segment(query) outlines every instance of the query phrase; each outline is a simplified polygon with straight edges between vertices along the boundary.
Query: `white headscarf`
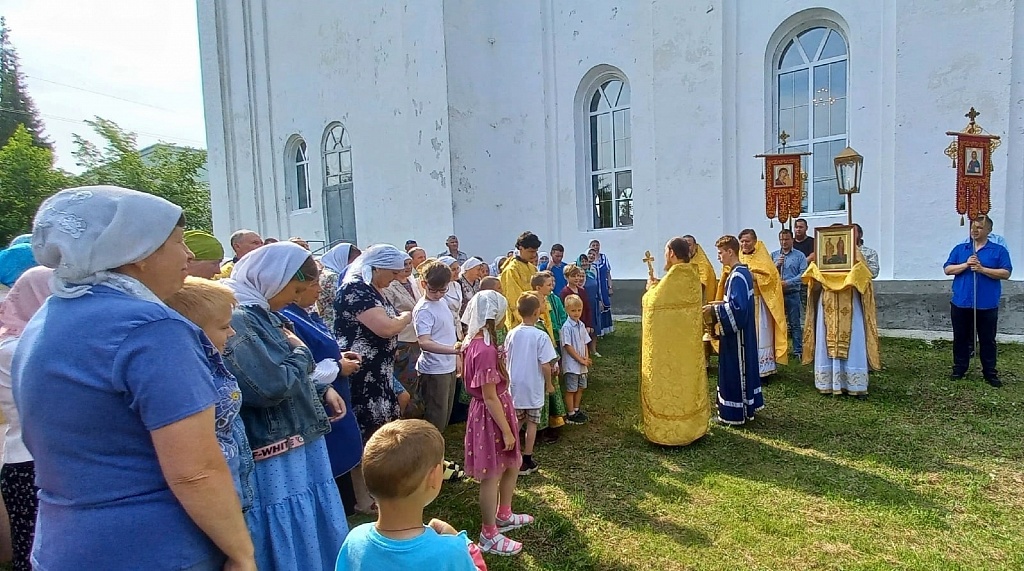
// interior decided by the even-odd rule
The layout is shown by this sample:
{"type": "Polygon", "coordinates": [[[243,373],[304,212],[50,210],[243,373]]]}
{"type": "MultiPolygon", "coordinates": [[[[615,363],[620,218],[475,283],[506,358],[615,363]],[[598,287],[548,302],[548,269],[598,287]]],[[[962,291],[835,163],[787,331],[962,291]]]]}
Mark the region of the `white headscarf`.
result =
{"type": "Polygon", "coordinates": [[[56,297],[75,298],[84,295],[94,285],[111,281],[113,269],[145,259],[161,247],[171,234],[181,217],[182,209],[168,201],[150,194],[113,186],[91,186],[67,189],[59,192],[42,203],[35,217],[31,242],[35,258],[42,265],[54,269],[51,287],[56,297]]]}
{"type": "Polygon", "coordinates": [[[443,256],[436,259],[441,263],[450,268],[459,261],[456,258],[449,256],[443,256]]]}
{"type": "Polygon", "coordinates": [[[471,341],[479,331],[484,331],[483,337],[485,344],[490,345],[491,341],[489,333],[486,329],[486,322],[491,319],[497,320],[504,318],[507,308],[507,301],[501,293],[491,290],[485,290],[478,293],[471,298],[461,319],[462,323],[468,327],[464,338],[471,341]]]}
{"type": "Polygon", "coordinates": [[[476,258],[469,258],[463,266],[462,268],[463,274],[468,271],[485,263],[476,258]]]}
{"type": "Polygon", "coordinates": [[[506,256],[498,256],[490,266],[491,271],[491,275],[495,277],[500,276],[502,263],[507,259],[506,256]]]}
{"type": "Polygon", "coordinates": [[[305,261],[311,256],[310,252],[298,245],[285,241],[263,246],[245,255],[235,264],[230,278],[220,282],[234,291],[236,299],[240,305],[257,305],[269,311],[269,299],[280,293],[289,282],[294,278],[305,261]]]}
{"type": "Polygon", "coordinates": [[[340,276],[344,274],[346,269],[349,265],[349,259],[353,245],[349,243],[341,243],[336,245],[326,252],[320,259],[321,263],[326,267],[340,276]]]}
{"type": "Polygon", "coordinates": [[[350,266],[342,283],[351,283],[357,281],[361,281],[367,284],[371,283],[373,268],[397,271],[405,269],[405,261],[411,259],[408,254],[391,245],[385,244],[379,244],[370,247],[359,256],[350,266]]]}

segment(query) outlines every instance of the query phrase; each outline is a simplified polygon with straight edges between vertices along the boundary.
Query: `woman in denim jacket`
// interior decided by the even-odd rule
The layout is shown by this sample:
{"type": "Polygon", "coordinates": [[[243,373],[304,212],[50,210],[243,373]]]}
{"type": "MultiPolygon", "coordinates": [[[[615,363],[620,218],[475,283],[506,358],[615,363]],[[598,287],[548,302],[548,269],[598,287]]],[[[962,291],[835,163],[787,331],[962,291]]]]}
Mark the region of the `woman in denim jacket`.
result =
{"type": "Polygon", "coordinates": [[[244,256],[235,266],[231,279],[222,282],[233,290],[240,306],[233,312],[232,325],[237,334],[229,340],[223,356],[227,368],[237,379],[242,395],[242,415],[255,462],[253,507],[246,516],[255,547],[258,569],[331,569],[348,530],[341,499],[332,477],[324,436],[330,429],[330,421],[346,414],[343,400],[329,384],[338,371],[338,364],[327,359],[315,369],[311,352],[290,329],[291,325],[276,312],[297,299],[318,277],[318,269],[309,252],[294,243],[282,242],[265,246],[244,256]]]}

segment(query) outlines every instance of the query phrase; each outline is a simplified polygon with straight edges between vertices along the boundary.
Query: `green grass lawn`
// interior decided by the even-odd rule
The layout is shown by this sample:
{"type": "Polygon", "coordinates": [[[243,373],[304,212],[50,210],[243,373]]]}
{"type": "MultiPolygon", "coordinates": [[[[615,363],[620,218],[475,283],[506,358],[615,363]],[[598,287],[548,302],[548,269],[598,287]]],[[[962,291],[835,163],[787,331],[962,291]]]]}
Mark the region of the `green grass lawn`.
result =
{"type": "MultiPolygon", "coordinates": [[[[649,444],[640,433],[637,390],[640,325],[619,323],[615,335],[603,341],[584,404],[593,421],[584,426],[565,427],[560,443],[538,447],[535,455],[542,471],[520,479],[514,508],[537,516],[537,524],[508,534],[526,545],[522,554],[513,558],[486,556],[491,569],[637,570],[642,569],[757,570],[1024,569],[1024,448],[1019,421],[1024,392],[1014,373],[1024,365],[1024,347],[1000,346],[1000,368],[1006,385],[998,390],[985,385],[977,371],[964,381],[948,381],[951,356],[950,343],[885,339],[881,347],[885,370],[872,374],[869,400],[820,396],[814,389],[810,367],[786,366],[765,389],[767,408],[745,428],[714,427],[703,439],[685,448],[665,448],[649,444]]],[[[466,482],[447,486],[427,512],[475,535],[479,532],[478,485],[466,482]]],[[[448,456],[461,462],[464,426],[456,425],[447,430],[448,456]]]]}

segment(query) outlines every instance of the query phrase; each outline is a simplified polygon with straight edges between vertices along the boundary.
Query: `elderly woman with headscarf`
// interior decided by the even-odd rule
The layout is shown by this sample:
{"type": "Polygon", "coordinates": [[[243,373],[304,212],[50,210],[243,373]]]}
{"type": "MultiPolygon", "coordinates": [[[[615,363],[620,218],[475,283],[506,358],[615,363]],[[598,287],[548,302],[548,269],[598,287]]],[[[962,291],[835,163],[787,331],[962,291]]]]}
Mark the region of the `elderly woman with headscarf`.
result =
{"type": "Polygon", "coordinates": [[[215,279],[220,273],[224,255],[223,245],[212,234],[199,230],[189,230],[184,233],[185,244],[193,254],[193,258],[188,265],[188,271],[189,275],[206,279],[215,279]]]}
{"type": "Polygon", "coordinates": [[[254,478],[256,493],[247,518],[256,548],[256,559],[259,569],[331,569],[348,529],[343,508],[331,469],[324,436],[330,429],[330,421],[345,414],[344,402],[330,384],[338,374],[338,363],[328,359],[315,366],[310,349],[293,333],[293,326],[277,312],[297,300],[318,277],[318,266],[309,252],[292,242],[278,242],[249,253],[234,266],[232,277],[223,283],[234,291],[239,304],[233,313],[232,326],[237,334],[228,341],[223,357],[228,369],[237,379],[242,395],[241,413],[255,461],[254,478]]]}
{"type": "Polygon", "coordinates": [[[334,307],[334,302],[347,268],[361,253],[355,245],[348,243],[340,243],[328,250],[319,260],[322,268],[319,280],[321,291],[316,303],[317,310],[321,318],[328,327],[333,327],[336,318],[334,307]]]}
{"type": "Polygon", "coordinates": [[[36,569],[255,569],[253,547],[230,472],[215,433],[217,393],[203,347],[203,331],[161,302],[181,289],[191,254],[183,242],[184,220],[181,208],[152,195],[116,187],[100,186],[64,190],[44,201],[35,217],[32,246],[37,261],[55,270],[50,284],[53,293],[23,330],[12,369],[14,395],[24,431],[24,442],[35,461],[39,507],[32,561],[36,569]],[[54,394],[73,406],[55,406],[54,394]]]}
{"type": "Polygon", "coordinates": [[[473,257],[468,259],[462,268],[461,274],[457,281],[461,288],[462,294],[462,303],[458,314],[460,319],[464,312],[470,300],[479,290],[480,281],[488,275],[489,269],[487,264],[477,257],[473,257]]]}
{"type": "MultiPolygon", "coordinates": [[[[383,294],[384,290],[405,271],[405,261],[411,257],[392,245],[374,245],[361,254],[347,271],[335,301],[335,315],[334,332],[342,351],[354,351],[363,357],[361,369],[350,377],[352,396],[352,412],[358,421],[364,443],[383,425],[400,417],[397,396],[392,383],[397,336],[411,323],[412,313],[407,311],[399,313],[383,294]]],[[[357,498],[369,498],[361,470],[358,466],[351,472],[357,498]]],[[[355,508],[362,513],[372,513],[373,505],[360,504],[355,508]]]]}
{"type": "Polygon", "coordinates": [[[15,284],[9,296],[0,305],[0,407],[8,423],[4,441],[3,456],[3,466],[0,470],[0,488],[9,519],[13,551],[12,567],[16,571],[31,571],[30,555],[32,547],[38,502],[33,459],[22,441],[21,423],[12,393],[11,368],[13,357],[23,330],[28,322],[50,294],[49,283],[53,270],[43,267],[35,267],[26,271],[15,284]]]}
{"type": "MultiPolygon", "coordinates": [[[[420,355],[420,347],[413,323],[410,323],[398,336],[394,367],[395,375],[409,397],[409,402],[401,412],[403,418],[423,418],[425,405],[419,386],[419,376],[415,367],[420,355]]],[[[398,278],[382,291],[383,295],[394,307],[397,312],[412,312],[416,304],[424,295],[418,280],[411,278],[414,273],[413,259],[405,260],[405,268],[398,278]]]]}

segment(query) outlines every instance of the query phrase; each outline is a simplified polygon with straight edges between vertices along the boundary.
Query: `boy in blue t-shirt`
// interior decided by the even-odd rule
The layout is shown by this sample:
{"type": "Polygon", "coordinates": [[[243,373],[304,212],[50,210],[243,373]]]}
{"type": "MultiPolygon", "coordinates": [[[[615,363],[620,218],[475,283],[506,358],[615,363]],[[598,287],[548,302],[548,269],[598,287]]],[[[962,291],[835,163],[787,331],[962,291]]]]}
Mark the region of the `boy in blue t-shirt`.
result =
{"type": "Polygon", "coordinates": [[[427,526],[422,523],[423,509],[437,497],[442,483],[444,440],[439,431],[431,424],[422,420],[399,420],[387,424],[374,433],[365,446],[362,461],[363,474],[368,490],[378,504],[378,521],[358,526],[349,533],[341,548],[335,571],[364,571],[388,569],[430,569],[434,571],[476,571],[487,568],[474,545],[467,537],[465,532],[458,532],[447,523],[434,519],[427,526]]]}

